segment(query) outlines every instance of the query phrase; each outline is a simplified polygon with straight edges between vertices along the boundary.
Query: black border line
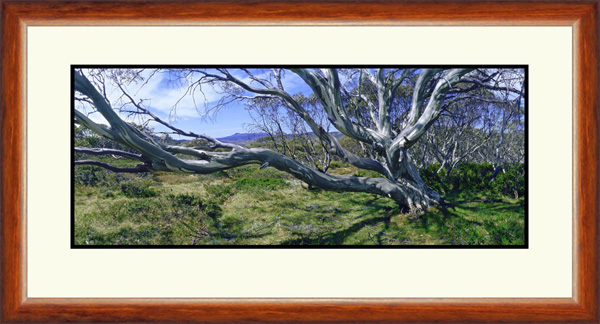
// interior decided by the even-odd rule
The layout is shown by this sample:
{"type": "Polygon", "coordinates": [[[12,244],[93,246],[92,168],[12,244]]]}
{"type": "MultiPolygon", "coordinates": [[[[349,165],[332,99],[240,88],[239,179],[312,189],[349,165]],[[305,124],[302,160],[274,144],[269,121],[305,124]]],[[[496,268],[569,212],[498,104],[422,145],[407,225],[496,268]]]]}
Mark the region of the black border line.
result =
{"type": "Polygon", "coordinates": [[[524,227],[524,245],[385,245],[381,246],[377,245],[75,245],[75,231],[74,176],[75,172],[74,153],[74,127],[71,126],[71,136],[70,140],[71,152],[70,162],[71,166],[70,171],[71,184],[70,201],[71,208],[70,223],[70,249],[77,249],[460,249],[529,249],[529,243],[529,64],[463,64],[459,65],[451,64],[438,64],[398,65],[384,64],[346,65],[326,64],[322,65],[314,64],[307,65],[303,64],[278,64],[272,65],[256,64],[232,65],[228,64],[218,65],[183,65],[145,64],[141,65],[131,64],[72,64],[70,70],[71,124],[74,119],[75,102],[74,69],[89,68],[215,68],[286,68],[295,67],[318,68],[355,68],[360,67],[373,68],[377,67],[398,68],[466,68],[470,67],[485,68],[507,68],[524,69],[524,85],[525,91],[524,95],[525,109],[525,160],[524,164],[525,174],[525,204],[524,227]]]}

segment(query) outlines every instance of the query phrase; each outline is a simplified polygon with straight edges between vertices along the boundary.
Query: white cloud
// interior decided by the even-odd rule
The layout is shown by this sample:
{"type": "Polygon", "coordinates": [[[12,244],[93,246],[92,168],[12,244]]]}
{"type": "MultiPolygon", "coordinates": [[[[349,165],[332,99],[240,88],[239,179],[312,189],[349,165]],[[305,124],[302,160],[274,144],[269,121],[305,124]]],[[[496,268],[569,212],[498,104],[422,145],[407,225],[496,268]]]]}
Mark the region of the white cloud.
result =
{"type": "MultiPolygon", "coordinates": [[[[168,83],[168,73],[156,73],[152,75],[152,70],[148,69],[143,72],[144,81],[123,86],[125,90],[138,102],[143,99],[143,105],[163,120],[173,123],[186,130],[196,129],[202,125],[202,129],[212,133],[216,132],[223,136],[230,131],[241,131],[242,125],[250,122],[247,116],[240,116],[245,113],[239,104],[233,104],[234,109],[223,111],[219,114],[220,118],[218,125],[213,125],[199,118],[207,115],[207,109],[213,108],[223,96],[218,88],[214,89],[212,85],[203,85],[201,93],[197,88],[192,96],[186,86],[180,86],[168,83]],[[172,114],[175,106],[175,115],[172,114]]],[[[300,78],[292,72],[286,71],[282,81],[285,89],[290,93],[307,92],[308,88],[300,78]]],[[[107,84],[106,89],[108,98],[115,109],[121,107],[130,101],[124,96],[118,86],[107,84]]],[[[120,117],[129,122],[141,123],[147,121],[149,117],[136,115],[132,117],[129,113],[119,112],[120,117]]],[[[231,69],[231,73],[245,82],[250,83],[258,87],[263,87],[250,79],[246,73],[237,69],[231,69]]],[[[90,116],[95,122],[107,124],[101,114],[95,113],[90,116]]],[[[256,74],[256,78],[269,78],[270,69],[256,74]]],[[[125,106],[126,110],[136,110],[131,106],[125,106]]],[[[152,123],[153,127],[158,127],[157,123],[152,123]]]]}
{"type": "MultiPolygon", "coordinates": [[[[173,88],[164,86],[167,76],[160,73],[156,73],[144,83],[131,84],[125,87],[126,91],[137,101],[144,99],[144,107],[150,107],[151,111],[160,115],[161,117],[169,115],[175,107],[177,114],[179,118],[199,117],[206,112],[206,107],[218,101],[222,97],[209,86],[203,86],[200,93],[197,88],[192,95],[189,93],[187,87],[177,87],[173,88]]],[[[113,86],[108,96],[112,103],[118,103],[121,93],[117,86],[113,86]]],[[[147,79],[151,74],[150,70],[145,70],[144,75],[147,79]]]]}

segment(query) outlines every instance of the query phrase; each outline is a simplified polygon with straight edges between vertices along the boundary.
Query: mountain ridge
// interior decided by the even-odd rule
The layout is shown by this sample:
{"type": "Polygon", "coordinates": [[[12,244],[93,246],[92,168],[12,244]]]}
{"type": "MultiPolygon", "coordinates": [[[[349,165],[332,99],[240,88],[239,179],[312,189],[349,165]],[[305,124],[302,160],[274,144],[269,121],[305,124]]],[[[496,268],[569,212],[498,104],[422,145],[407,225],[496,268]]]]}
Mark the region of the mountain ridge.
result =
{"type": "Polygon", "coordinates": [[[236,132],[236,133],[228,136],[217,138],[216,139],[222,142],[227,143],[233,143],[235,144],[243,142],[249,142],[247,141],[253,142],[259,138],[269,135],[266,133],[242,133],[236,132]]]}
{"type": "MultiPolygon", "coordinates": [[[[242,133],[236,132],[236,133],[228,136],[217,138],[216,139],[220,141],[225,143],[238,144],[244,144],[246,145],[251,143],[262,137],[270,136],[267,133],[242,133]]],[[[338,138],[343,137],[342,133],[335,131],[337,132],[331,132],[334,136],[338,138]]],[[[314,134],[313,132],[309,132],[308,135],[313,136],[314,134]]],[[[286,134],[287,137],[291,137],[293,134],[286,134]]]]}

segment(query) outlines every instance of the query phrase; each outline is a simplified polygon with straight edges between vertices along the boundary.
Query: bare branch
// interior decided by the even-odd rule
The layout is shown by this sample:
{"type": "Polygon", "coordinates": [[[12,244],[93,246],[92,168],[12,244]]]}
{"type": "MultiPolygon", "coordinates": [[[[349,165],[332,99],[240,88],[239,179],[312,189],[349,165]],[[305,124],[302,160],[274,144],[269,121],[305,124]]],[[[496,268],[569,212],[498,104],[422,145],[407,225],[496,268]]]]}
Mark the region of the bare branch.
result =
{"type": "Polygon", "coordinates": [[[282,99],[287,105],[291,109],[301,117],[316,135],[321,139],[329,143],[335,149],[334,153],[340,156],[346,161],[357,167],[375,171],[382,174],[386,174],[385,170],[381,164],[377,161],[360,157],[348,151],[342,147],[335,137],[324,130],[308,113],[302,106],[287,93],[276,88],[262,89],[251,86],[235,77],[223,68],[218,70],[226,76],[221,76],[202,71],[196,71],[215,80],[231,82],[250,92],[259,94],[272,95],[276,96],[282,99]]]}
{"type": "Polygon", "coordinates": [[[441,71],[441,69],[424,69],[419,76],[416,83],[412,100],[412,105],[407,122],[408,125],[414,125],[421,116],[423,110],[423,106],[425,102],[428,84],[435,75],[441,71]]]}
{"type": "Polygon", "coordinates": [[[74,162],[75,165],[93,165],[102,167],[115,172],[135,173],[152,171],[150,165],[146,164],[139,164],[134,167],[119,167],[113,166],[103,162],[92,160],[79,160],[74,162]]]}
{"type": "Polygon", "coordinates": [[[127,96],[132,104],[141,112],[151,117],[152,119],[175,132],[180,135],[206,140],[210,142],[214,143],[213,148],[219,147],[235,149],[243,149],[243,147],[238,145],[227,143],[223,143],[212,137],[206,135],[202,135],[192,132],[184,131],[168,123],[160,118],[156,115],[140,105],[141,104],[136,103],[134,99],[126,92],[120,84],[117,84],[125,96],[127,96]]]}
{"type": "Polygon", "coordinates": [[[147,162],[149,161],[142,156],[144,155],[114,149],[98,148],[74,147],[75,152],[84,153],[94,155],[116,155],[139,160],[143,162],[147,162]]]}
{"type": "MultiPolygon", "coordinates": [[[[496,86],[487,84],[480,80],[472,78],[465,78],[460,81],[467,83],[471,83],[477,86],[485,88],[491,90],[502,91],[506,91],[514,93],[520,95],[522,95],[523,90],[518,90],[513,88],[507,87],[496,86]]],[[[478,87],[471,87],[473,88],[467,89],[468,91],[473,90],[478,87]]]]}
{"type": "MultiPolygon", "coordinates": [[[[411,124],[399,134],[392,145],[392,147],[397,146],[406,147],[415,143],[429,128],[439,115],[446,94],[454,85],[460,81],[463,76],[474,69],[454,69],[451,70],[438,80],[427,104],[423,112],[415,122],[411,124]]],[[[410,114],[413,114],[412,109],[410,114]]]]}
{"type": "Polygon", "coordinates": [[[358,124],[353,123],[343,108],[344,106],[341,101],[339,79],[335,70],[329,68],[329,80],[307,69],[290,69],[303,79],[311,88],[315,94],[320,100],[332,123],[338,130],[348,136],[370,144],[383,142],[383,139],[381,134],[373,130],[358,124]]]}

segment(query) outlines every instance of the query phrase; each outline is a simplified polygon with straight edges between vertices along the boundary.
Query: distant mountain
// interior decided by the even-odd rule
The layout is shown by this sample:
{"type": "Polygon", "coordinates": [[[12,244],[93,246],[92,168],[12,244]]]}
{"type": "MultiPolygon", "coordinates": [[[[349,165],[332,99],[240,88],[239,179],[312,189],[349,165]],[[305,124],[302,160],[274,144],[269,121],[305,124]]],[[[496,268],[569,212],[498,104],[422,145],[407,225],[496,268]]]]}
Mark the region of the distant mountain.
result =
{"type": "Polygon", "coordinates": [[[167,144],[178,145],[180,145],[190,140],[185,140],[181,139],[177,140],[178,139],[171,139],[167,141],[167,144]]]}
{"type": "MultiPolygon", "coordinates": [[[[230,143],[242,145],[248,145],[263,137],[268,136],[268,133],[236,133],[227,137],[217,138],[217,140],[226,143],[230,143]]],[[[343,134],[339,132],[333,132],[329,134],[331,134],[335,137],[339,139],[343,138],[343,134]]],[[[292,134],[287,134],[286,137],[292,137],[292,134]]],[[[314,136],[314,132],[310,132],[309,135],[314,136]]]]}
{"type": "Polygon", "coordinates": [[[225,143],[244,144],[249,144],[255,141],[260,138],[269,135],[266,133],[236,133],[234,134],[226,137],[218,138],[216,139],[218,140],[225,143]]]}

